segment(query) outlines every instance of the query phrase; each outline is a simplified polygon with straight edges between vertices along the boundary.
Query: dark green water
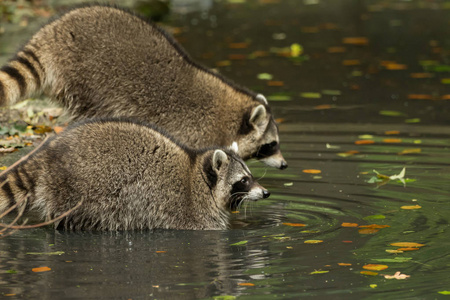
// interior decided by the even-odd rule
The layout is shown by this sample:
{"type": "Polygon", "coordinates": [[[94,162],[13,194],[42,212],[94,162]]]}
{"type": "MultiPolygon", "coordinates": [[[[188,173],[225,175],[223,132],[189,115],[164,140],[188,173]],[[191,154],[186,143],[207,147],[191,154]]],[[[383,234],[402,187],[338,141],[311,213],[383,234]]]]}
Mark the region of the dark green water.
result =
{"type": "MultiPolygon", "coordinates": [[[[450,84],[450,1],[302,1],[298,0],[264,1],[247,0],[237,4],[230,1],[173,1],[173,11],[166,23],[178,28],[176,37],[195,59],[221,72],[236,81],[268,96],[276,117],[281,118],[280,131],[283,152],[290,166],[286,171],[273,170],[253,161],[247,162],[262,184],[272,192],[271,198],[240,208],[240,214],[233,214],[233,229],[211,232],[171,231],[108,233],[76,233],[56,232],[49,228],[21,231],[0,240],[0,293],[7,298],[50,299],[190,299],[198,298],[236,299],[304,299],[445,299],[444,291],[450,291],[450,235],[449,231],[450,171],[450,84]],[[406,185],[394,179],[383,185],[371,183],[376,171],[389,176],[398,174],[406,167],[406,185]],[[417,250],[394,254],[385,251],[398,249],[390,243],[409,242],[424,244],[417,250]],[[366,264],[381,264],[389,267],[376,275],[360,274],[366,264]],[[342,223],[389,225],[376,231],[362,227],[343,227],[342,223]],[[386,279],[383,275],[392,275],[398,271],[411,277],[404,279],[386,279]],[[291,49],[292,44],[300,44],[303,51],[293,58],[291,49]],[[51,271],[35,273],[32,268],[47,266],[51,271]],[[256,76],[266,72],[273,77],[269,82],[256,76]],[[303,228],[282,223],[306,224],[303,228]],[[303,170],[321,170],[317,175],[303,170]],[[321,240],[316,244],[304,243],[312,240],[321,240]]],[[[10,26],[0,40],[3,62],[34,30],[32,25],[22,29],[10,26]]],[[[13,163],[11,157],[3,156],[0,161],[2,165],[13,163]]]]}

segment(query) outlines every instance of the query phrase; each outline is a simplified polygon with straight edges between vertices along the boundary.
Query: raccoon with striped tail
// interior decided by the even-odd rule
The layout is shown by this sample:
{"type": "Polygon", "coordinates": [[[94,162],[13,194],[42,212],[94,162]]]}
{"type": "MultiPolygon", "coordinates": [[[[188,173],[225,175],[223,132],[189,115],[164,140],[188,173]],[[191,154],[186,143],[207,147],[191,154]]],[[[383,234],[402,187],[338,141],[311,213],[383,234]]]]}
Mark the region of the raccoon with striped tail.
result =
{"type": "Polygon", "coordinates": [[[280,151],[278,130],[266,98],[234,83],[193,61],[181,47],[163,30],[142,18],[120,8],[98,5],[91,5],[73,9],[61,15],[41,28],[22,48],[9,63],[0,69],[0,105],[7,105],[31,95],[43,92],[56,102],[62,105],[74,120],[97,117],[131,117],[151,123],[165,129],[183,143],[196,149],[216,145],[227,147],[236,141],[239,147],[239,154],[243,159],[256,158],[273,167],[283,169],[288,166],[280,151]]]}
{"type": "Polygon", "coordinates": [[[26,196],[26,210],[37,212],[43,218],[54,219],[83,201],[81,205],[68,216],[57,222],[57,228],[75,230],[125,230],[163,228],[169,229],[208,230],[227,229],[229,221],[229,209],[239,205],[241,201],[253,201],[270,196],[269,192],[255,181],[245,163],[232,150],[212,148],[194,150],[178,142],[154,126],[123,119],[105,119],[101,120],[88,120],[74,125],[59,135],[47,140],[40,148],[26,159],[4,172],[0,177],[0,182],[5,182],[0,188],[0,213],[12,206],[18,201],[26,196]]]}

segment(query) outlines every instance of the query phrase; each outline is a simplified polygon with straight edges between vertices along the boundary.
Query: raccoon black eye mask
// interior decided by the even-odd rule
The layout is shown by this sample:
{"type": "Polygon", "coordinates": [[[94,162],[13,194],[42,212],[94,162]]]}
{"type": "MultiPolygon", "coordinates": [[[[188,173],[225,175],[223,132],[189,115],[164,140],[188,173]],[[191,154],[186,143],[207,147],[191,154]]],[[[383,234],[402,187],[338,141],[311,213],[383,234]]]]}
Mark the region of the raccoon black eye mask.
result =
{"type": "Polygon", "coordinates": [[[269,192],[256,182],[244,162],[233,151],[225,149],[214,149],[194,150],[176,141],[155,127],[127,120],[106,119],[86,121],[76,125],[47,141],[34,153],[0,175],[0,214],[17,204],[20,210],[37,211],[42,218],[57,218],[78,205],[76,209],[56,223],[57,228],[75,230],[125,230],[163,228],[169,229],[208,230],[227,229],[229,220],[229,210],[244,201],[255,201],[269,196],[269,192]]]}
{"type": "MultiPolygon", "coordinates": [[[[94,117],[131,117],[153,123],[166,130],[182,142],[194,148],[217,146],[227,147],[236,141],[239,146],[239,155],[244,158],[254,157],[260,147],[278,140],[278,131],[266,99],[243,87],[238,86],[229,80],[192,61],[183,49],[161,29],[140,17],[122,9],[106,6],[93,5],[73,9],[59,16],[41,28],[7,65],[0,69],[0,105],[12,104],[33,94],[43,92],[56,102],[63,105],[68,113],[76,120],[94,117]],[[246,125],[243,131],[242,124],[246,125]]],[[[288,167],[279,150],[275,155],[261,161],[278,168],[288,167]]]]}

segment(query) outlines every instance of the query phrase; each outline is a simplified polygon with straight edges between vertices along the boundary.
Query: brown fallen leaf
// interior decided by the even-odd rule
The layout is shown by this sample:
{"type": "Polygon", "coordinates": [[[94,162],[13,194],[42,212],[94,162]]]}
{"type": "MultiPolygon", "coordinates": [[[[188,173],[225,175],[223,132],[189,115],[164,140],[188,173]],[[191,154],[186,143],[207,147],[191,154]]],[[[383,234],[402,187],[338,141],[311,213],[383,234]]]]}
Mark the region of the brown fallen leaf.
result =
{"type": "Polygon", "coordinates": [[[344,227],[358,227],[358,224],[356,223],[342,223],[341,226],[344,227]]]}
{"type": "Polygon", "coordinates": [[[362,225],[358,226],[361,228],[365,228],[378,229],[390,227],[389,225],[383,225],[375,224],[372,224],[368,225],[362,225]]]}
{"type": "Polygon", "coordinates": [[[402,275],[400,271],[397,272],[393,275],[387,275],[383,274],[382,276],[383,276],[387,279],[405,279],[410,277],[410,275],[403,274],[402,275]]]}
{"type": "Polygon", "coordinates": [[[367,45],[369,44],[369,40],[365,37],[345,37],[347,38],[343,38],[342,42],[345,44],[358,45],[367,45]]]}
{"type": "Polygon", "coordinates": [[[372,140],[358,140],[354,142],[356,143],[354,144],[358,145],[373,144],[376,142],[372,140]]]}

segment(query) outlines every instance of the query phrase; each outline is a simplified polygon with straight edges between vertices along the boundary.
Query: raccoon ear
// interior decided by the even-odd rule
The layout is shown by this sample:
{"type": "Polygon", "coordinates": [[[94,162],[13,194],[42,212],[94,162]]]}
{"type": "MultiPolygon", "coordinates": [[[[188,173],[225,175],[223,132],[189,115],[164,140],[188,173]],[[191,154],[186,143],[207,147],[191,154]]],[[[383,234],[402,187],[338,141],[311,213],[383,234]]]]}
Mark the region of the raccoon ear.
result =
{"type": "Polygon", "coordinates": [[[264,106],[265,105],[259,105],[255,108],[254,108],[250,118],[250,123],[252,123],[258,125],[264,121],[266,117],[267,114],[266,109],[264,106]]]}
{"type": "Polygon", "coordinates": [[[221,150],[215,150],[214,155],[213,153],[212,164],[213,170],[219,171],[221,167],[228,159],[228,158],[225,152],[221,150]]]}
{"type": "Polygon", "coordinates": [[[236,141],[234,141],[229,148],[229,150],[230,150],[236,153],[237,154],[239,150],[238,147],[238,145],[236,141]]]}

